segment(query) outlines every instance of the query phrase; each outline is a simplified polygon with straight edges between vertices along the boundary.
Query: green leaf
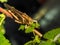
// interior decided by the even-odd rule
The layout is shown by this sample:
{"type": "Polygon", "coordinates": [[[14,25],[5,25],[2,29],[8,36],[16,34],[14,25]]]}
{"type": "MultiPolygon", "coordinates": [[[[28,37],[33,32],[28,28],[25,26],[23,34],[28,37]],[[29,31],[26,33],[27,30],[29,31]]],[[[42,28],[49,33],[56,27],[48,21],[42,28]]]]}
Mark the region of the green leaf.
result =
{"type": "Polygon", "coordinates": [[[4,23],[5,15],[4,14],[0,14],[0,45],[11,45],[11,43],[9,43],[9,40],[5,38],[4,34],[5,34],[4,24],[2,23],[4,23]]]}
{"type": "Polygon", "coordinates": [[[60,33],[60,28],[55,28],[57,29],[54,29],[50,31],[48,31],[48,32],[44,34],[44,38],[47,39],[49,39],[53,40],[56,35],[60,33]]]}
{"type": "Polygon", "coordinates": [[[36,28],[39,28],[40,26],[37,22],[36,24],[36,28]]]}
{"type": "Polygon", "coordinates": [[[58,38],[57,42],[60,44],[60,38],[58,38]]]}
{"type": "Polygon", "coordinates": [[[29,25],[25,31],[25,33],[28,33],[33,32],[34,28],[35,27],[31,27],[29,25]]]}
{"type": "Polygon", "coordinates": [[[33,43],[33,41],[29,41],[24,44],[25,45],[32,45],[33,43]]]}
{"type": "Polygon", "coordinates": [[[1,25],[0,28],[0,33],[5,34],[5,30],[3,25],[1,25]]]}
{"type": "Polygon", "coordinates": [[[40,45],[57,45],[55,43],[48,40],[49,41],[44,41],[39,44],[40,45]]]}
{"type": "Polygon", "coordinates": [[[25,43],[24,45],[39,45],[40,41],[40,39],[37,34],[35,37],[36,38],[32,40],[25,43]]]}
{"type": "Polygon", "coordinates": [[[7,0],[0,0],[0,2],[2,2],[3,3],[9,1],[7,0]]]}
{"type": "Polygon", "coordinates": [[[0,34],[0,45],[10,45],[12,44],[8,42],[10,41],[8,40],[3,36],[5,35],[0,34]]]}
{"type": "Polygon", "coordinates": [[[33,42],[40,43],[40,39],[38,35],[36,35],[34,40],[33,41],[33,42]]]}
{"type": "Polygon", "coordinates": [[[5,18],[5,15],[4,14],[0,14],[0,24],[1,26],[5,18]]]}
{"type": "Polygon", "coordinates": [[[33,23],[32,22],[31,27],[38,28],[39,28],[40,25],[37,23],[33,23]]]}
{"type": "Polygon", "coordinates": [[[24,30],[25,29],[25,25],[20,25],[19,29],[17,30],[24,30]]]}
{"type": "Polygon", "coordinates": [[[4,16],[4,14],[0,14],[0,33],[5,34],[5,30],[3,25],[4,25],[5,14],[4,16]]]}
{"type": "Polygon", "coordinates": [[[32,27],[36,27],[36,23],[32,23],[31,26],[32,27]]]}

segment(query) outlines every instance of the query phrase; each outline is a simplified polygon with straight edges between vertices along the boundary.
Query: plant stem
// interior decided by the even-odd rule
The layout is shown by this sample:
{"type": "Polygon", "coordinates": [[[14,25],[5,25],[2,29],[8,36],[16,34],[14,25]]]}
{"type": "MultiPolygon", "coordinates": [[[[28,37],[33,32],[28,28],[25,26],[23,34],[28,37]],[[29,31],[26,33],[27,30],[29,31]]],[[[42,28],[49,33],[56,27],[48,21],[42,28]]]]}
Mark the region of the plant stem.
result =
{"type": "Polygon", "coordinates": [[[35,33],[40,37],[42,37],[42,34],[35,29],[32,31],[35,33]]]}

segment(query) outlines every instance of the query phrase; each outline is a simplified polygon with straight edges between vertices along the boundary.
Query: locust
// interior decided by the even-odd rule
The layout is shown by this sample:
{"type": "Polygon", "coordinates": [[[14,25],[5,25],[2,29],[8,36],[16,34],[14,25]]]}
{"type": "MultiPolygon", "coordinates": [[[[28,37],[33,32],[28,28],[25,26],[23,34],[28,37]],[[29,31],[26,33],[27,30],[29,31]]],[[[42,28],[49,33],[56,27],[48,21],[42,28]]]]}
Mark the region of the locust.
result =
{"type": "MultiPolygon", "coordinates": [[[[2,9],[4,8],[0,7],[0,12],[4,13],[6,16],[6,17],[10,17],[12,19],[16,22],[20,24],[30,25],[31,24],[34,22],[38,22],[37,21],[33,19],[25,13],[22,12],[16,9],[12,6],[8,5],[9,4],[4,3],[4,5],[6,9],[2,9]]],[[[32,31],[34,32],[41,37],[42,37],[42,34],[35,29],[32,31]]]]}
{"type": "Polygon", "coordinates": [[[7,4],[4,4],[4,5],[7,9],[8,11],[12,16],[15,21],[16,22],[22,24],[29,24],[33,22],[32,20],[34,20],[32,18],[27,15],[27,14],[20,11],[19,11],[13,7],[7,4]]]}

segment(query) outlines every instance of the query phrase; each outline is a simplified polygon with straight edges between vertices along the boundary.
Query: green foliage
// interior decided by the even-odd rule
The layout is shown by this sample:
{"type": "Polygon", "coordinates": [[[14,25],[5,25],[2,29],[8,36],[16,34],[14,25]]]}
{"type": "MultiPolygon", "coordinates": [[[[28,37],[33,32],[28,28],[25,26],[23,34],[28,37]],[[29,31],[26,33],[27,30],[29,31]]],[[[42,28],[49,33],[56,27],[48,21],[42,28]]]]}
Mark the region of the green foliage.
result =
{"type": "Polygon", "coordinates": [[[48,31],[48,32],[44,34],[43,38],[48,39],[46,40],[42,40],[42,39],[37,36],[39,35],[35,35],[35,38],[33,40],[29,41],[23,45],[60,45],[60,38],[58,38],[56,42],[53,41],[56,36],[56,35],[60,33],[60,28],[55,28],[57,29],[54,29],[50,31],[48,31]]]}
{"type": "Polygon", "coordinates": [[[10,41],[8,40],[4,37],[5,36],[0,33],[0,45],[12,45],[8,42],[10,41]]]}
{"type": "Polygon", "coordinates": [[[56,42],[58,45],[60,45],[60,38],[58,38],[56,42]]]}
{"type": "Polygon", "coordinates": [[[4,26],[3,25],[5,24],[3,24],[5,17],[5,15],[4,14],[0,14],[0,32],[1,34],[5,34],[4,26]]]}
{"type": "Polygon", "coordinates": [[[19,29],[17,30],[24,30],[25,29],[25,33],[28,33],[33,32],[34,29],[39,27],[40,25],[37,23],[32,23],[31,25],[27,25],[27,28],[26,26],[26,25],[20,25],[19,29]],[[25,27],[26,27],[26,28],[25,28],[25,27]]]}
{"type": "Polygon", "coordinates": [[[55,28],[57,29],[54,29],[50,31],[48,31],[45,35],[44,33],[44,37],[45,39],[49,39],[53,40],[56,35],[60,33],[60,28],[55,28]]]}
{"type": "Polygon", "coordinates": [[[43,41],[38,45],[57,45],[55,43],[49,40],[45,41],[43,41]]]}
{"type": "Polygon", "coordinates": [[[24,30],[25,29],[25,25],[20,25],[19,29],[17,30],[24,30]]]}
{"type": "Polygon", "coordinates": [[[58,42],[60,43],[60,38],[58,38],[58,42]]]}
{"type": "Polygon", "coordinates": [[[31,25],[27,26],[26,31],[25,29],[25,33],[28,33],[33,32],[34,29],[39,27],[40,25],[37,23],[32,23],[31,25]]]}
{"type": "MultiPolygon", "coordinates": [[[[41,40],[41,39],[38,35],[34,35],[34,39],[25,43],[24,45],[56,45],[56,42],[53,41],[56,36],[56,35],[60,33],[60,28],[56,28],[56,29],[51,30],[44,34],[43,38],[48,39],[46,40],[41,40]]],[[[31,25],[27,25],[25,29],[25,25],[21,25],[19,29],[22,30],[26,29],[25,30],[25,34],[26,33],[34,32],[32,31],[36,28],[39,28],[40,25],[37,23],[32,23],[31,25]]],[[[60,38],[58,41],[59,43],[58,44],[60,45],[60,38]]]]}
{"type": "Polygon", "coordinates": [[[28,26],[25,31],[25,33],[28,33],[33,32],[34,28],[35,27],[32,27],[28,26]]]}
{"type": "Polygon", "coordinates": [[[5,15],[4,14],[0,14],[0,24],[1,26],[5,18],[5,15]]]}
{"type": "Polygon", "coordinates": [[[32,45],[33,41],[28,41],[28,42],[23,45],[32,45]]]}
{"type": "Polygon", "coordinates": [[[34,40],[32,40],[36,43],[40,43],[40,39],[38,35],[36,35],[34,40]]]}
{"type": "Polygon", "coordinates": [[[34,39],[30,41],[29,41],[23,45],[39,45],[40,41],[40,39],[37,34],[34,39]]]}
{"type": "Polygon", "coordinates": [[[9,1],[7,0],[0,0],[0,2],[2,2],[3,3],[9,1]]]}
{"type": "Polygon", "coordinates": [[[4,26],[2,24],[0,27],[0,32],[1,34],[5,34],[4,26]]]}
{"type": "Polygon", "coordinates": [[[5,15],[4,14],[0,14],[0,45],[12,45],[8,42],[10,41],[6,39],[4,35],[5,33],[4,24],[3,24],[5,17],[5,15]]]}
{"type": "Polygon", "coordinates": [[[33,23],[32,22],[31,27],[38,28],[40,27],[39,23],[33,23]]]}

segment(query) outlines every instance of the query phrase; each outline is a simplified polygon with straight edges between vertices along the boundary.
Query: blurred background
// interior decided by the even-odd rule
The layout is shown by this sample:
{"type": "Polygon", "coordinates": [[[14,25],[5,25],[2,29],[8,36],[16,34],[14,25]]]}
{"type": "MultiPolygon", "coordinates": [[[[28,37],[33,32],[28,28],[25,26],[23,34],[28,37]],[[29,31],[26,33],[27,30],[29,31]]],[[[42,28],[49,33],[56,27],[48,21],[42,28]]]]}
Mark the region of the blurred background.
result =
{"type": "MultiPolygon", "coordinates": [[[[39,31],[43,34],[50,30],[54,28],[60,27],[60,0],[8,0],[7,4],[8,4],[15,7],[17,9],[28,14],[29,16],[38,21],[41,26],[40,25],[40,30],[39,31]]],[[[12,45],[23,45],[23,44],[31,39],[32,33],[30,34],[26,34],[22,31],[18,31],[18,29],[20,25],[15,22],[11,19],[10,18],[6,18],[5,20],[5,24],[6,34],[5,33],[6,38],[7,38],[11,41],[12,45]]],[[[0,7],[3,7],[4,9],[3,3],[0,3],[0,7]]]]}

